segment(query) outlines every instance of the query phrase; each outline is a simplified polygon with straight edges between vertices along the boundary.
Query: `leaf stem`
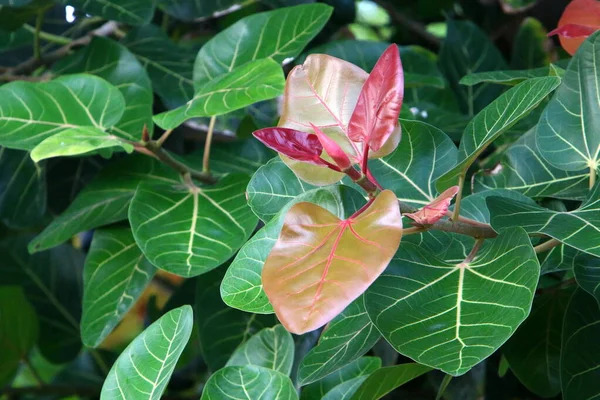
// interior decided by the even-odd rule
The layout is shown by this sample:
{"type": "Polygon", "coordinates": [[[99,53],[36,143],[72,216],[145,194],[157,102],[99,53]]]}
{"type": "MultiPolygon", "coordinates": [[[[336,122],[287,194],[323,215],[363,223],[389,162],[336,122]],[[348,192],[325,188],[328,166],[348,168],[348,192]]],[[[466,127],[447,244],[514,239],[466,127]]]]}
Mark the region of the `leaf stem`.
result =
{"type": "Polygon", "coordinates": [[[41,24],[43,20],[43,14],[40,12],[36,18],[36,27],[26,24],[23,27],[30,32],[34,34],[34,41],[37,40],[42,39],[49,42],[61,45],[68,45],[73,42],[73,40],[59,35],[56,35],[42,31],[41,30],[41,24]],[[42,17],[39,16],[42,15],[42,17]]]}
{"type": "MultiPolygon", "coordinates": [[[[193,178],[204,183],[213,184],[218,180],[208,173],[197,171],[178,161],[160,146],[157,141],[150,141],[144,144],[140,143],[134,143],[134,146],[138,152],[140,147],[150,152],[153,156],[166,165],[172,168],[183,176],[188,174],[193,178]]],[[[147,152],[141,151],[143,153],[148,154],[147,152]]]]}
{"type": "Polygon", "coordinates": [[[458,185],[459,187],[456,198],[455,203],[454,211],[452,216],[452,220],[456,222],[459,219],[460,209],[462,198],[462,194],[465,182],[465,178],[466,172],[462,172],[460,176],[459,175],[459,180],[458,185]]]}
{"type": "Polygon", "coordinates": [[[41,59],[41,53],[40,36],[42,24],[43,24],[44,14],[43,12],[38,12],[36,16],[36,23],[34,32],[33,49],[34,57],[39,60],[41,59]]]}
{"type": "Polygon", "coordinates": [[[597,165],[591,165],[589,168],[590,172],[589,183],[589,188],[590,190],[595,186],[597,173],[596,170],[597,165]]]}
{"type": "Polygon", "coordinates": [[[548,251],[561,244],[561,242],[553,238],[545,242],[534,247],[534,249],[536,253],[540,253],[548,251]]]}
{"type": "Polygon", "coordinates": [[[206,174],[210,175],[210,155],[213,133],[216,120],[216,116],[212,116],[210,119],[204,148],[203,163],[202,172],[206,174]]]}
{"type": "Polygon", "coordinates": [[[404,236],[421,233],[427,231],[427,228],[426,228],[422,226],[415,226],[408,228],[404,228],[402,231],[402,235],[404,236]]]}
{"type": "Polygon", "coordinates": [[[157,141],[157,145],[160,147],[162,147],[164,143],[169,137],[174,130],[175,129],[168,129],[170,130],[166,130],[157,141]]]}
{"type": "Polygon", "coordinates": [[[484,241],[484,239],[482,238],[478,238],[480,239],[477,239],[471,251],[468,255],[463,262],[464,263],[466,264],[472,262],[482,245],[484,241]]]}

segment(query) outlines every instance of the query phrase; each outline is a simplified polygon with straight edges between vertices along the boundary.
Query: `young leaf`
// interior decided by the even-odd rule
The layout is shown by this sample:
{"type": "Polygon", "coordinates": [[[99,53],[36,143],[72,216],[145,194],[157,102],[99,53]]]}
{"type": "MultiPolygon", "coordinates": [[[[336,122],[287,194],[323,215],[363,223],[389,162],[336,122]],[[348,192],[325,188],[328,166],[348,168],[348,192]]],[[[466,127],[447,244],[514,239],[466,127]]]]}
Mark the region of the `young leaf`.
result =
{"type": "Polygon", "coordinates": [[[399,245],[402,233],[402,223],[396,196],[390,191],[385,190],[375,200],[362,214],[343,220],[322,208],[310,203],[297,203],[288,211],[280,236],[265,263],[262,273],[264,289],[279,319],[288,330],[297,334],[311,331],[325,324],[342,311],[368,287],[386,267],[399,245]]]}
{"type": "Polygon", "coordinates": [[[130,400],[160,400],[181,354],[190,337],[193,326],[193,314],[191,306],[187,305],[170,311],[147,328],[127,346],[113,365],[102,387],[101,398],[105,400],[130,400]]]}
{"type": "Polygon", "coordinates": [[[324,167],[328,164],[320,157],[323,151],[323,146],[316,135],[287,128],[265,128],[252,133],[255,137],[268,147],[292,159],[324,167]]]}
{"type": "Polygon", "coordinates": [[[450,206],[451,201],[458,192],[459,188],[458,186],[453,186],[446,190],[433,201],[414,213],[408,213],[404,215],[410,218],[418,224],[423,225],[432,224],[436,222],[446,215],[450,206]]]}
{"type": "MultiPolygon", "coordinates": [[[[566,6],[558,23],[557,31],[560,31],[562,27],[570,24],[583,25],[596,30],[600,28],[600,4],[595,0],[573,0],[566,6]]],[[[562,47],[571,55],[575,54],[578,48],[585,40],[585,36],[580,36],[582,32],[573,32],[578,36],[572,37],[559,35],[559,39],[562,47]]],[[[581,28],[576,29],[581,31],[581,28]]]]}
{"type": "Polygon", "coordinates": [[[455,263],[442,260],[429,250],[409,243],[403,243],[387,270],[366,292],[365,303],[370,318],[389,343],[398,351],[420,363],[443,371],[454,376],[462,375],[497,350],[513,333],[529,314],[540,271],[539,263],[525,230],[518,228],[503,231],[490,245],[480,250],[473,260],[455,263]]]}
{"type": "Polygon", "coordinates": [[[352,167],[352,163],[348,156],[340,146],[332,139],[329,136],[325,135],[321,129],[311,123],[310,125],[326,153],[335,163],[342,171],[346,170],[352,167]]]}
{"type": "Polygon", "coordinates": [[[398,47],[391,44],[386,51],[382,54],[363,86],[355,108],[348,125],[348,137],[355,142],[360,142],[369,146],[374,152],[379,151],[398,127],[398,119],[402,104],[404,88],[404,77],[398,47]]]}
{"type": "Polygon", "coordinates": [[[355,394],[351,399],[354,400],[378,400],[398,387],[430,371],[430,367],[413,363],[382,368],[372,373],[362,385],[358,389],[355,394]]]}
{"type": "Polygon", "coordinates": [[[590,26],[578,24],[565,24],[549,32],[548,36],[558,35],[564,38],[584,38],[589,36],[595,32],[598,28],[590,26]]]}
{"type": "Polygon", "coordinates": [[[112,331],[134,304],[154,275],[155,269],[143,256],[134,239],[130,229],[121,227],[96,230],[84,265],[84,282],[83,313],[81,323],[81,335],[83,343],[89,347],[97,347],[112,331]]]}

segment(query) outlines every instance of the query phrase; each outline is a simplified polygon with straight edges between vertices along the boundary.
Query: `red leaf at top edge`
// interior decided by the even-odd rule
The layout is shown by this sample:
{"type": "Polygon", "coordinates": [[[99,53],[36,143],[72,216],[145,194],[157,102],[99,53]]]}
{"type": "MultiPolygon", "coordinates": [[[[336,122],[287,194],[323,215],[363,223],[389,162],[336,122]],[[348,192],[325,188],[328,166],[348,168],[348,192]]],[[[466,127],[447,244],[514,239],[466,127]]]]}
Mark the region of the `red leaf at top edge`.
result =
{"type": "Polygon", "coordinates": [[[323,147],[316,135],[288,128],[276,127],[271,127],[258,130],[252,133],[255,137],[268,147],[292,159],[320,166],[328,166],[327,162],[321,158],[323,147]]]}
{"type": "Polygon", "coordinates": [[[548,36],[558,35],[567,38],[571,38],[586,37],[590,35],[595,32],[599,28],[591,26],[576,24],[567,24],[559,27],[548,33],[548,36]]]}
{"type": "Polygon", "coordinates": [[[404,93],[404,76],[398,48],[394,43],[386,49],[379,59],[362,88],[358,101],[348,125],[348,135],[351,140],[367,144],[373,151],[377,151],[381,148],[397,126],[404,93]]]}

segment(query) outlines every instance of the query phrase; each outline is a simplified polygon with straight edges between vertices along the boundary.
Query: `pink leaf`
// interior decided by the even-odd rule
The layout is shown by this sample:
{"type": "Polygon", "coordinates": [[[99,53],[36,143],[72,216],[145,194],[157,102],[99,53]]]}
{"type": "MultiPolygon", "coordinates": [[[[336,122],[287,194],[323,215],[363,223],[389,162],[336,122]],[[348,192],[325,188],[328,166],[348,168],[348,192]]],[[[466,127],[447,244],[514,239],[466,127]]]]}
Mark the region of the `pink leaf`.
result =
{"type": "Polygon", "coordinates": [[[257,130],[253,134],[255,137],[268,147],[292,159],[320,166],[329,166],[327,162],[321,158],[323,147],[316,135],[303,132],[288,128],[274,127],[257,130]]]}
{"type": "Polygon", "coordinates": [[[311,126],[319,140],[325,151],[334,162],[339,166],[341,170],[345,170],[352,167],[352,163],[347,155],[338,143],[328,136],[323,133],[320,128],[316,126],[311,123],[311,126]]]}
{"type": "Polygon", "coordinates": [[[374,151],[378,151],[391,135],[398,124],[398,119],[403,100],[404,78],[398,47],[394,44],[389,46],[379,59],[365,83],[359,96],[358,102],[350,119],[348,130],[349,137],[352,141],[365,143],[374,151]]]}
{"type": "Polygon", "coordinates": [[[590,35],[595,32],[598,28],[597,27],[577,24],[567,24],[562,26],[561,26],[548,33],[548,36],[558,35],[567,38],[571,38],[586,37],[590,35]]]}
{"type": "Polygon", "coordinates": [[[458,192],[460,186],[453,186],[446,190],[430,203],[414,213],[408,213],[404,215],[414,220],[418,225],[426,225],[433,224],[445,216],[448,211],[451,201],[458,192]]]}

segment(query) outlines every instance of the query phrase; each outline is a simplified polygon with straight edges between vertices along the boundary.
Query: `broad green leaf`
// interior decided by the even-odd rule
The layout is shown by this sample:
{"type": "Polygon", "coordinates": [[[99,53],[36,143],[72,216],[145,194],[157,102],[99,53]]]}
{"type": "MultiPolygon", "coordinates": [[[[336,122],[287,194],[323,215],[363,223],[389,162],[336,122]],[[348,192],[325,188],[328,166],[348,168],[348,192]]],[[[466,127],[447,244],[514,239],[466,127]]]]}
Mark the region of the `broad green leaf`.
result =
{"type": "Polygon", "coordinates": [[[502,231],[496,239],[479,251],[472,261],[452,263],[441,260],[433,253],[409,243],[403,243],[387,270],[366,292],[365,303],[370,318],[389,343],[398,351],[420,363],[438,369],[455,376],[461,375],[489,356],[506,341],[529,314],[540,269],[534,250],[525,231],[519,228],[502,231]]]}
{"type": "Polygon", "coordinates": [[[232,71],[246,63],[261,59],[270,58],[278,64],[289,58],[295,58],[324,26],[332,12],[332,8],[324,4],[307,4],[260,13],[245,17],[221,32],[205,44],[198,53],[194,67],[193,81],[196,88],[200,89],[206,84],[220,76],[232,71]]]}
{"type": "Polygon", "coordinates": [[[535,298],[530,315],[503,347],[504,353],[511,370],[528,389],[537,395],[545,398],[557,396],[561,392],[560,379],[560,364],[561,342],[563,319],[567,304],[572,294],[573,290],[557,290],[551,292],[543,293],[535,298]]]}
{"type": "Polygon", "coordinates": [[[0,86],[0,145],[12,148],[30,150],[45,139],[60,132],[82,128],[100,133],[105,132],[120,120],[125,108],[125,102],[119,90],[102,79],[91,75],[79,74],[60,77],[50,82],[36,83],[19,81],[0,86]]]}
{"type": "Polygon", "coordinates": [[[186,104],[176,109],[159,114],[154,117],[155,123],[165,129],[172,129],[189,119],[196,117],[218,116],[250,105],[256,102],[271,99],[283,93],[285,81],[280,65],[271,59],[262,59],[247,63],[225,74],[220,75],[202,86],[186,104]]]}
{"type": "Polygon", "coordinates": [[[31,252],[41,251],[55,246],[67,240],[78,233],[112,223],[127,219],[127,213],[130,202],[134,195],[139,184],[143,182],[156,182],[167,183],[172,185],[180,182],[178,174],[149,157],[141,155],[127,157],[102,171],[90,184],[86,186],[69,207],[60,216],[56,218],[30,243],[29,248],[31,252]]]}
{"type": "Polygon", "coordinates": [[[600,312],[597,302],[588,294],[579,288],[573,295],[567,307],[565,314],[562,335],[562,346],[560,366],[561,370],[561,379],[562,395],[564,400],[594,399],[600,397],[600,388],[598,376],[598,359],[600,355],[600,349],[597,338],[600,334],[600,312]]]}
{"type": "Polygon", "coordinates": [[[257,219],[247,205],[245,198],[245,188],[249,179],[244,175],[232,174],[220,179],[216,185],[201,187],[185,184],[162,184],[146,183],[139,186],[129,208],[129,217],[134,237],[148,260],[156,267],[181,276],[189,277],[201,274],[219,266],[232,256],[246,241],[256,226],[257,219]]]}
{"type": "Polygon", "coordinates": [[[301,385],[306,385],[321,379],[359,358],[372,348],[381,336],[370,320],[363,303],[363,297],[361,296],[347,307],[344,311],[331,321],[321,336],[318,344],[303,358],[298,371],[298,380],[301,385]]]}
{"type": "Polygon", "coordinates": [[[393,191],[401,201],[420,207],[429,203],[435,199],[437,192],[434,185],[436,180],[453,166],[458,153],[455,145],[441,130],[422,122],[417,121],[401,120],[402,128],[402,139],[396,150],[390,155],[380,159],[369,161],[369,169],[382,186],[393,191]]]}
{"type": "Polygon", "coordinates": [[[349,216],[365,202],[363,196],[355,190],[345,186],[330,186],[326,188],[311,190],[289,200],[276,215],[247,242],[242,247],[229,267],[221,285],[221,295],[225,303],[230,306],[244,311],[256,313],[274,313],[273,308],[263,290],[263,285],[261,277],[263,266],[280,233],[287,211],[295,204],[302,202],[309,202],[320,206],[328,210],[340,218],[349,216]]]}
{"type": "Polygon", "coordinates": [[[133,145],[127,143],[115,136],[106,134],[95,129],[80,128],[74,129],[67,129],[45,139],[34,148],[31,152],[31,158],[36,163],[42,160],[50,158],[63,156],[84,155],[103,149],[120,147],[129,153],[133,152],[133,145]]]}
{"type": "Polygon", "coordinates": [[[528,17],[523,20],[515,38],[512,51],[511,62],[512,69],[531,69],[545,66],[550,64],[551,60],[549,51],[547,51],[549,40],[547,36],[547,32],[541,22],[532,17],[528,17]]]}
{"type": "Polygon", "coordinates": [[[250,365],[244,366],[232,366],[226,367],[218,371],[210,377],[203,389],[201,400],[253,400],[266,399],[289,400],[297,400],[298,398],[296,391],[290,379],[282,373],[258,366],[250,365]]]}
{"type": "Polygon", "coordinates": [[[0,242],[0,252],[3,257],[3,272],[0,276],[0,285],[21,285],[26,296],[35,309],[39,319],[39,331],[38,346],[45,359],[57,364],[68,362],[77,356],[81,348],[79,325],[81,313],[82,277],[81,273],[84,259],[82,254],[69,246],[60,246],[49,251],[30,255],[27,250],[28,237],[14,235],[0,242]]]}
{"type": "Polygon", "coordinates": [[[430,367],[413,363],[408,364],[403,364],[395,366],[382,368],[372,373],[362,385],[358,389],[351,400],[374,400],[379,399],[398,387],[430,371],[430,367]]]}
{"type": "Polygon", "coordinates": [[[551,67],[542,67],[533,69],[519,70],[494,71],[473,73],[465,76],[458,82],[463,85],[470,86],[476,85],[482,83],[492,83],[513,86],[529,79],[541,77],[550,76],[551,67]]]}
{"type": "Polygon", "coordinates": [[[562,244],[553,248],[551,250],[538,255],[541,267],[541,273],[545,274],[563,271],[570,271],[575,272],[577,269],[579,264],[582,263],[587,264],[588,258],[590,259],[594,257],[586,253],[584,258],[579,256],[581,252],[573,248],[563,244],[562,244]]]}
{"type": "MultiPolygon", "coordinates": [[[[448,262],[459,263],[463,261],[469,254],[475,242],[474,238],[464,235],[434,230],[431,230],[418,234],[403,237],[404,243],[408,242],[414,244],[427,250],[441,259],[448,262]]],[[[465,208],[469,209],[468,201],[465,208]]],[[[465,200],[469,199],[466,196],[465,200]]]]}
{"type": "Polygon", "coordinates": [[[102,17],[103,19],[116,21],[131,25],[145,25],[150,22],[154,13],[155,5],[154,0],[55,0],[62,5],[70,5],[90,15],[102,17]]]}
{"type": "Polygon", "coordinates": [[[294,357],[294,342],[290,333],[281,325],[277,325],[272,328],[266,328],[255,334],[247,341],[241,344],[235,351],[225,366],[236,366],[253,365],[267,368],[281,373],[287,376],[290,374],[294,357]]]}
{"type": "Polygon", "coordinates": [[[457,96],[459,107],[463,113],[473,116],[489,104],[499,95],[501,88],[487,84],[483,84],[476,87],[463,87],[458,82],[463,76],[478,72],[508,69],[500,52],[486,34],[470,21],[461,21],[449,20],[447,26],[447,34],[441,49],[439,59],[440,68],[445,75],[457,96]]]}
{"type": "Polygon", "coordinates": [[[598,168],[600,161],[600,105],[598,101],[598,93],[600,86],[600,78],[597,72],[600,55],[600,33],[594,33],[581,46],[571,61],[563,78],[563,82],[544,111],[537,127],[536,135],[538,147],[542,156],[551,164],[557,168],[569,171],[577,171],[586,168],[598,168]]]}
{"type": "Polygon", "coordinates": [[[83,343],[89,347],[97,347],[112,331],[134,304],[154,275],[155,269],[143,256],[135,241],[129,228],[114,227],[96,230],[85,262],[83,279],[84,283],[83,310],[81,325],[81,334],[83,343]]]}
{"type": "Polygon", "coordinates": [[[31,159],[28,152],[4,148],[0,148],[0,217],[6,225],[13,227],[26,227],[38,224],[45,213],[47,196],[46,189],[46,172],[45,165],[34,163],[31,159]]]}
{"type": "Polygon", "coordinates": [[[339,385],[358,377],[370,375],[381,367],[381,360],[376,357],[363,357],[356,360],[342,368],[326,376],[318,381],[305,386],[302,390],[300,400],[320,400],[331,391],[339,385]]]}
{"type": "MultiPolygon", "coordinates": [[[[476,193],[465,197],[462,202],[461,209],[461,215],[468,218],[484,223],[489,224],[490,222],[490,212],[486,203],[486,199],[492,196],[496,196],[510,199],[532,205],[536,205],[536,203],[531,199],[517,192],[504,189],[497,189],[495,190],[489,190],[476,193]]],[[[452,210],[455,207],[451,207],[452,210]]]]}
{"type": "Polygon", "coordinates": [[[219,268],[197,277],[196,306],[197,312],[196,316],[202,356],[212,373],[224,367],[230,357],[241,344],[247,341],[250,337],[264,328],[275,325],[275,318],[270,315],[259,315],[243,312],[227,306],[221,299],[219,288],[223,278],[224,268],[219,268]]]}
{"type": "Polygon", "coordinates": [[[197,19],[215,17],[215,18],[239,9],[250,2],[242,0],[197,1],[193,0],[159,0],[158,3],[160,8],[170,15],[180,20],[187,21],[193,21],[197,19]]]}
{"type": "Polygon", "coordinates": [[[38,339],[38,318],[33,308],[25,296],[22,289],[16,286],[0,286],[0,352],[2,356],[0,360],[0,386],[4,387],[11,381],[19,366],[22,360],[26,358],[38,339]]]}
{"type": "Polygon", "coordinates": [[[262,221],[267,222],[280,212],[286,204],[294,199],[295,197],[315,188],[315,186],[306,183],[299,179],[279,157],[275,157],[256,171],[247,187],[248,199],[248,203],[252,210],[262,221]]]}
{"type": "Polygon", "coordinates": [[[491,197],[486,200],[492,216],[491,222],[493,229],[498,230],[517,225],[523,228],[529,233],[543,233],[583,252],[600,257],[600,185],[596,185],[589,197],[578,209],[568,212],[558,212],[538,206],[503,198],[491,197]]]}
{"type": "Polygon", "coordinates": [[[140,335],[133,340],[114,363],[103,385],[101,395],[102,400],[120,399],[135,400],[156,400],[160,399],[176,366],[177,361],[190,337],[193,326],[193,314],[191,306],[187,305],[170,311],[143,331],[140,335]]]}
{"type": "Polygon", "coordinates": [[[193,97],[194,91],[192,78],[194,58],[197,53],[192,49],[186,48],[175,43],[158,27],[153,25],[146,26],[130,30],[122,42],[137,58],[146,69],[154,90],[168,108],[177,108],[193,97]]]}
{"type": "Polygon", "coordinates": [[[346,219],[341,219],[322,207],[304,202],[293,205],[286,214],[280,235],[265,262],[262,273],[263,288],[280,321],[290,332],[298,334],[306,333],[323,326],[345,309],[350,303],[360,296],[385,269],[399,246],[402,234],[402,222],[396,195],[385,189],[359,214],[346,219]]]}
{"type": "Polygon", "coordinates": [[[370,375],[364,375],[346,381],[336,386],[327,393],[321,400],[350,400],[354,394],[361,385],[370,375]]]}
{"type": "Polygon", "coordinates": [[[110,130],[116,135],[131,140],[138,141],[141,137],[142,130],[145,124],[151,134],[153,129],[152,118],[152,108],[153,98],[152,87],[149,77],[140,63],[127,48],[113,40],[106,38],[94,37],[90,44],[72,55],[61,60],[52,67],[52,71],[60,74],[81,73],[87,73],[96,75],[108,81],[119,89],[125,100],[126,105],[122,119],[110,130]]]}
{"type": "Polygon", "coordinates": [[[572,259],[573,271],[577,282],[580,287],[590,294],[595,297],[600,305],[600,258],[578,252],[576,254],[572,259]]]}
{"type": "Polygon", "coordinates": [[[560,84],[560,78],[555,77],[532,78],[512,88],[504,93],[477,115],[466,128],[460,143],[457,165],[438,180],[436,185],[440,192],[457,183],[459,176],[464,175],[469,167],[486,148],[500,135],[529,113],[533,109],[560,84]]]}
{"type": "Polygon", "coordinates": [[[566,171],[553,167],[540,155],[535,138],[535,130],[530,130],[508,148],[501,162],[493,169],[489,171],[480,171],[474,175],[473,186],[475,192],[491,189],[504,188],[519,192],[529,197],[550,197],[570,199],[584,199],[588,193],[589,170],[575,171],[566,171]]]}

